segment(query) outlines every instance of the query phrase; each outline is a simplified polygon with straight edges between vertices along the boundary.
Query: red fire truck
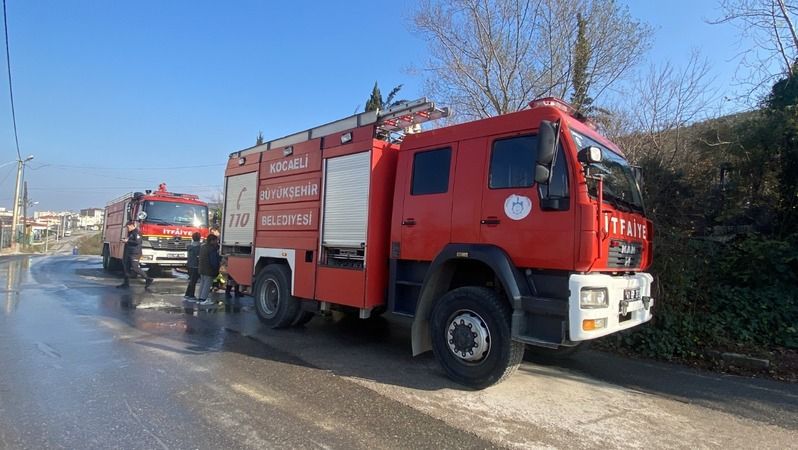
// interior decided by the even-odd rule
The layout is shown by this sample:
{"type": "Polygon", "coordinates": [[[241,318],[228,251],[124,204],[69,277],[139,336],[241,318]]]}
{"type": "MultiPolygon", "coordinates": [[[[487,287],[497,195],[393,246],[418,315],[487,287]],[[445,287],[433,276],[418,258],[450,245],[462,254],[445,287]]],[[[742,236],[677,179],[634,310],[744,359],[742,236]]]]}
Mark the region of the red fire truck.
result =
{"type": "Polygon", "coordinates": [[[124,246],[122,239],[128,235],[125,225],[129,220],[137,220],[142,237],[142,248],[141,265],[150,268],[160,268],[181,267],[186,265],[186,247],[194,232],[199,232],[204,239],[208,233],[208,208],[206,203],[199,200],[198,195],[168,192],[165,184],[162,183],[157,190],[124,194],[106,205],[103,232],[103,268],[108,271],[120,269],[124,246]]]}
{"type": "Polygon", "coordinates": [[[366,112],[230,154],[226,175],[222,243],[231,275],[242,285],[252,285],[257,315],[266,326],[283,327],[305,323],[314,313],[346,308],[364,318],[386,311],[411,318],[413,355],[432,350],[450,378],[478,389],[500,381],[518,367],[526,345],[554,353],[568,353],[585,341],[643,324],[652,318],[651,275],[644,272],[652,262],[652,223],[647,219],[639,188],[639,172],[629,165],[622,152],[560,99],[539,99],[520,112],[406,135],[399,145],[397,133],[419,123],[449,114],[424,98],[380,112],[366,112]]]}

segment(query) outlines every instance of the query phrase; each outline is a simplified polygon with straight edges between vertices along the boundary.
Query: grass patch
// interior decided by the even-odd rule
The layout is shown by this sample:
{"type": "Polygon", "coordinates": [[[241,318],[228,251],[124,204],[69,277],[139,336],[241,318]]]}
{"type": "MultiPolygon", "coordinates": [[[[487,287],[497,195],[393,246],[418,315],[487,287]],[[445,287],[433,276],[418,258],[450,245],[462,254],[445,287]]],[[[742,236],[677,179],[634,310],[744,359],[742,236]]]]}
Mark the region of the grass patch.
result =
{"type": "Polygon", "coordinates": [[[79,254],[82,255],[101,255],[103,246],[102,233],[98,232],[98,233],[86,236],[80,238],[77,245],[79,254]]]}

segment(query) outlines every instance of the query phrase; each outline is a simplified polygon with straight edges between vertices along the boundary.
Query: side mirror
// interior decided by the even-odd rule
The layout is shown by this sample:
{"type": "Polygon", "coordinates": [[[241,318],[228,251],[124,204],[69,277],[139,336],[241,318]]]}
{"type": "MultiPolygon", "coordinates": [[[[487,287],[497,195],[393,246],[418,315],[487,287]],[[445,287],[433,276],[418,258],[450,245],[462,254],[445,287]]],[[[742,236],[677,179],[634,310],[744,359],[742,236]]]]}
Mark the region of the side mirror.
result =
{"type": "Polygon", "coordinates": [[[643,170],[641,167],[637,166],[631,166],[632,172],[636,182],[642,189],[643,183],[643,170]]]}
{"type": "Polygon", "coordinates": [[[551,164],[553,160],[555,151],[556,129],[555,125],[549,121],[542,121],[539,130],[537,138],[537,163],[541,165],[547,166],[551,164]]]}
{"type": "Polygon", "coordinates": [[[550,175],[550,170],[548,167],[537,164],[535,168],[535,182],[542,185],[547,185],[550,175]]]}
{"type": "Polygon", "coordinates": [[[579,162],[586,164],[591,164],[598,163],[602,161],[602,156],[601,149],[597,147],[593,146],[589,146],[584,148],[580,150],[578,154],[578,158],[579,162]]]}
{"type": "Polygon", "coordinates": [[[144,221],[147,217],[147,213],[143,211],[142,211],[138,213],[136,217],[138,221],[144,221]]]}
{"type": "Polygon", "coordinates": [[[548,184],[550,172],[550,167],[554,158],[556,141],[557,130],[554,124],[549,121],[542,121],[540,125],[537,140],[537,159],[535,171],[535,181],[540,184],[548,184]]]}

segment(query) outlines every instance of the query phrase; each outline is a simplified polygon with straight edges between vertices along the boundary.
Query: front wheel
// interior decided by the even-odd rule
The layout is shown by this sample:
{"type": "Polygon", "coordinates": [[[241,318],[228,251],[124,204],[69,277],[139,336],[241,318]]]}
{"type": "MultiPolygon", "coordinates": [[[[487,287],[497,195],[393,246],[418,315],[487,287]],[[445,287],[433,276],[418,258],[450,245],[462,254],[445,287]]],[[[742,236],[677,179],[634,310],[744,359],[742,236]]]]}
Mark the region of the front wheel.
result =
{"type": "Polygon", "coordinates": [[[433,351],[437,359],[450,378],[457,382],[470,387],[481,389],[502,381],[513,373],[518,367],[523,357],[524,345],[511,339],[511,308],[495,291],[481,287],[462,287],[445,294],[435,305],[431,314],[430,327],[433,351]]]}
{"type": "Polygon", "coordinates": [[[300,311],[300,302],[291,294],[290,285],[290,272],[286,266],[280,265],[270,265],[261,271],[256,278],[253,294],[256,313],[263,324],[273,328],[281,328],[289,326],[293,323],[300,311]]]}

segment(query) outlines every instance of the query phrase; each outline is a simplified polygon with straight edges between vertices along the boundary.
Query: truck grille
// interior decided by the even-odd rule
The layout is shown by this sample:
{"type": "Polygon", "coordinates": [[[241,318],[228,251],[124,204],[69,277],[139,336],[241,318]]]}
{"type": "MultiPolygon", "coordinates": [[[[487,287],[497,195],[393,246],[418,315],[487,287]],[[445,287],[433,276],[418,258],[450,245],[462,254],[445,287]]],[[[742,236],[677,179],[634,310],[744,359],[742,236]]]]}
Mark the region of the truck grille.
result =
{"type": "Polygon", "coordinates": [[[186,250],[188,242],[191,240],[175,239],[170,239],[168,240],[157,240],[159,241],[152,240],[148,241],[151,243],[153,249],[176,250],[186,250]]]}
{"type": "Polygon", "coordinates": [[[613,240],[610,244],[608,255],[608,268],[638,268],[641,266],[642,258],[642,245],[639,243],[625,241],[613,240]]]}

